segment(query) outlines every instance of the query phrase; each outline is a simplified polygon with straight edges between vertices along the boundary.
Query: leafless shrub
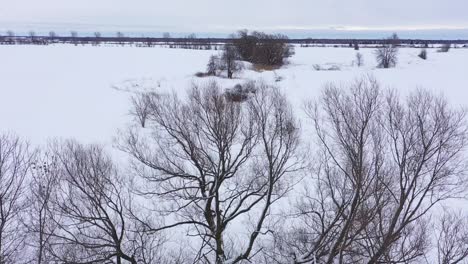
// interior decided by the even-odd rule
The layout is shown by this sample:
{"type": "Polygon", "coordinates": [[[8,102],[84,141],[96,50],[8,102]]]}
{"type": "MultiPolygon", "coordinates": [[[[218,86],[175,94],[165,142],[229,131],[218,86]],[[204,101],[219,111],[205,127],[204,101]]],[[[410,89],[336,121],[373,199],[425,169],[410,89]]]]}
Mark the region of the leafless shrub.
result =
{"type": "Polygon", "coordinates": [[[197,250],[193,255],[196,263],[238,263],[249,259],[257,252],[256,243],[258,237],[269,233],[267,223],[272,205],[284,196],[289,189],[288,181],[285,177],[297,169],[296,151],[298,142],[298,128],[290,107],[284,96],[275,88],[257,84],[256,93],[248,100],[242,104],[228,100],[219,86],[213,82],[203,87],[194,86],[189,90],[187,101],[176,95],[159,97],[153,106],[150,119],[153,137],[142,136],[138,131],[130,130],[121,147],[136,159],[137,175],[141,176],[145,183],[140,192],[142,196],[155,201],[164,201],[165,207],[164,214],[172,215],[165,226],[157,228],[147,224],[148,228],[155,232],[167,229],[186,227],[189,236],[198,237],[197,250]],[[228,233],[232,222],[247,218],[254,224],[236,238],[236,248],[232,238],[228,233]]]}
{"type": "Polygon", "coordinates": [[[28,144],[22,141],[16,136],[8,134],[0,135],[0,263],[15,263],[20,261],[23,256],[20,256],[25,245],[25,234],[23,226],[21,222],[24,211],[27,205],[25,197],[26,191],[26,179],[30,164],[31,152],[30,154],[28,144]]]}

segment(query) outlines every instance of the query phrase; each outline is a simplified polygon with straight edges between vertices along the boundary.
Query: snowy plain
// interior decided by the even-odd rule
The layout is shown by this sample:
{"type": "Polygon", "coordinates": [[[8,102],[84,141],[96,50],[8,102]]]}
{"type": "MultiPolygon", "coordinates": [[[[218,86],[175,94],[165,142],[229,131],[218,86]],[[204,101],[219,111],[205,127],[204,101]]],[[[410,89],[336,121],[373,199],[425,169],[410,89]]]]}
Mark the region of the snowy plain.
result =
{"type": "MultiPolygon", "coordinates": [[[[124,128],[129,120],[130,94],[122,90],[155,89],[159,91],[184,91],[193,83],[207,82],[211,78],[196,78],[194,73],[205,70],[209,56],[219,52],[214,50],[206,51],[161,48],[105,47],[60,45],[56,46],[0,46],[0,57],[3,63],[0,64],[0,132],[13,132],[36,144],[40,145],[53,138],[73,138],[86,143],[98,143],[111,145],[118,129],[124,128]]],[[[453,49],[447,53],[439,53],[434,49],[428,49],[428,60],[424,61],[418,57],[419,49],[413,48],[400,48],[398,67],[391,69],[377,69],[372,48],[360,48],[364,58],[364,67],[353,66],[356,52],[352,48],[312,47],[306,48],[296,47],[294,56],[289,60],[289,64],[278,70],[259,72],[247,68],[233,80],[217,78],[223,87],[229,88],[250,79],[259,79],[280,86],[300,113],[304,100],[317,98],[323,86],[329,82],[344,85],[355,79],[370,73],[381,83],[382,87],[394,88],[403,94],[420,87],[444,94],[453,105],[468,106],[468,71],[465,66],[468,59],[468,49],[453,49]],[[338,65],[340,70],[330,71],[324,70],[316,71],[317,65],[325,69],[338,65]],[[274,82],[279,77],[283,80],[274,82]]]]}

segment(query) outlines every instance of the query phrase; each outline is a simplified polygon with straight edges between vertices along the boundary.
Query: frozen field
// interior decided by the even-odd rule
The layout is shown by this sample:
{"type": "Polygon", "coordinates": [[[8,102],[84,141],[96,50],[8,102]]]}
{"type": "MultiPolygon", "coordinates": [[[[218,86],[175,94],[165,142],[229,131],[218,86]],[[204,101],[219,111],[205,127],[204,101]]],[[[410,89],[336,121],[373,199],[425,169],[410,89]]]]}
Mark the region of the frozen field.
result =
{"type": "MultiPolygon", "coordinates": [[[[124,128],[129,119],[129,93],[118,89],[137,89],[144,88],[162,90],[185,90],[193,82],[205,82],[210,79],[193,77],[196,72],[205,70],[209,56],[219,52],[160,48],[109,47],[79,47],[62,45],[60,46],[0,46],[0,57],[3,63],[0,64],[0,130],[14,132],[36,144],[42,144],[51,138],[75,138],[81,141],[110,144],[118,129],[124,128]]],[[[409,90],[421,87],[444,93],[451,103],[459,105],[468,105],[468,73],[466,66],[468,59],[468,49],[453,49],[448,53],[437,53],[435,49],[428,49],[428,60],[424,61],[417,56],[419,49],[400,48],[398,67],[391,69],[377,69],[372,49],[360,49],[364,57],[364,67],[353,66],[356,50],[345,48],[296,48],[296,53],[290,60],[290,64],[276,71],[262,72],[246,70],[233,80],[220,79],[221,84],[228,88],[247,79],[261,79],[280,86],[288,95],[299,111],[304,99],[314,99],[326,82],[346,83],[365,74],[372,74],[381,82],[382,86],[395,88],[404,93],[409,90]],[[316,70],[317,65],[326,69],[336,65],[341,69],[334,71],[316,70]],[[274,82],[280,76],[282,81],[274,82]]]]}

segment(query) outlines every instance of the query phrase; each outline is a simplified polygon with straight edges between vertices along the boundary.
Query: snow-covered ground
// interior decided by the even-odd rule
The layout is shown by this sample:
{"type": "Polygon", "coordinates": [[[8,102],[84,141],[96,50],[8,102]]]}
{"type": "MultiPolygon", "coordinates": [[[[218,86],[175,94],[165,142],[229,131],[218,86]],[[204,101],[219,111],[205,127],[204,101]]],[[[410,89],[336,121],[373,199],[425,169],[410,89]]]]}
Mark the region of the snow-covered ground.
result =
{"type": "MultiPolygon", "coordinates": [[[[156,89],[156,91],[185,91],[192,83],[209,82],[211,78],[195,78],[195,72],[204,71],[210,55],[219,53],[214,50],[208,51],[159,48],[103,47],[59,45],[57,46],[0,46],[0,133],[12,131],[35,145],[42,145],[52,138],[73,138],[85,143],[100,143],[111,147],[119,129],[124,129],[130,120],[130,92],[145,89],[156,89]]],[[[364,75],[371,74],[385,87],[394,88],[403,94],[420,87],[443,93],[453,105],[468,106],[468,49],[453,49],[447,53],[439,53],[434,49],[428,49],[428,60],[423,60],[418,57],[419,49],[409,48],[400,48],[398,66],[391,69],[377,69],[373,49],[361,49],[364,59],[364,67],[357,67],[354,62],[356,51],[350,48],[302,48],[296,47],[295,54],[283,68],[273,71],[258,72],[248,68],[234,79],[216,78],[227,89],[250,79],[260,80],[277,85],[286,93],[296,109],[298,116],[303,116],[302,107],[305,100],[317,98],[323,86],[330,82],[344,85],[364,75]],[[339,68],[339,70],[325,70],[330,68],[339,68]]],[[[468,208],[465,203],[461,202],[462,208],[468,208]]]]}
{"type": "MultiPolygon", "coordinates": [[[[36,144],[42,144],[51,138],[75,138],[81,141],[110,144],[118,129],[123,128],[129,119],[129,94],[121,90],[138,88],[142,86],[161,90],[173,90],[183,91],[194,82],[206,82],[210,78],[196,78],[194,74],[205,69],[209,56],[219,52],[214,50],[208,51],[154,48],[114,47],[101,47],[61,45],[57,46],[0,46],[0,116],[0,132],[12,131],[36,144]]],[[[372,49],[361,49],[365,65],[361,68],[352,65],[357,51],[347,48],[296,48],[296,53],[290,60],[290,64],[276,71],[258,72],[247,69],[233,80],[219,79],[223,86],[230,87],[247,79],[261,79],[280,86],[289,96],[294,105],[300,107],[305,99],[312,99],[316,97],[325,83],[332,82],[344,84],[365,74],[372,74],[386,87],[396,88],[403,93],[409,90],[422,87],[444,93],[453,104],[468,105],[468,72],[466,66],[468,59],[468,49],[453,49],[447,53],[437,53],[435,49],[428,50],[428,60],[424,61],[417,56],[419,49],[403,48],[399,50],[399,63],[395,69],[377,69],[372,49]],[[337,65],[341,70],[331,71],[323,70],[317,71],[317,64],[324,70],[337,65]],[[274,82],[279,77],[283,80],[274,82]]]]}

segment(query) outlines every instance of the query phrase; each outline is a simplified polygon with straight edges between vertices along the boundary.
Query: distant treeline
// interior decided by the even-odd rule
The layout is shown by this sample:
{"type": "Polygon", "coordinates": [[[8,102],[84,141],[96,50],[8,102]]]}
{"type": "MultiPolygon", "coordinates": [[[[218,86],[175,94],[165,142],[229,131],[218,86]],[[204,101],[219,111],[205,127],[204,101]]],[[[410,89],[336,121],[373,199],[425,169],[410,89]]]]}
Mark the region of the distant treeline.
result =
{"type": "MultiPolygon", "coordinates": [[[[140,37],[102,37],[88,36],[84,37],[76,36],[37,36],[0,36],[0,44],[5,45],[23,45],[27,44],[42,45],[61,43],[87,45],[113,44],[124,45],[132,44],[140,46],[172,45],[175,48],[183,48],[185,45],[191,48],[202,47],[199,49],[211,49],[211,45],[233,43],[234,38],[166,38],[162,37],[158,38],[140,37]]],[[[356,44],[363,45],[380,45],[385,44],[386,39],[337,39],[308,38],[304,39],[285,39],[284,41],[291,44],[310,45],[323,45],[327,44],[336,45],[348,45],[351,47],[356,44]]],[[[468,46],[468,40],[433,40],[411,39],[399,39],[402,45],[421,45],[448,44],[446,43],[468,46]]]]}

